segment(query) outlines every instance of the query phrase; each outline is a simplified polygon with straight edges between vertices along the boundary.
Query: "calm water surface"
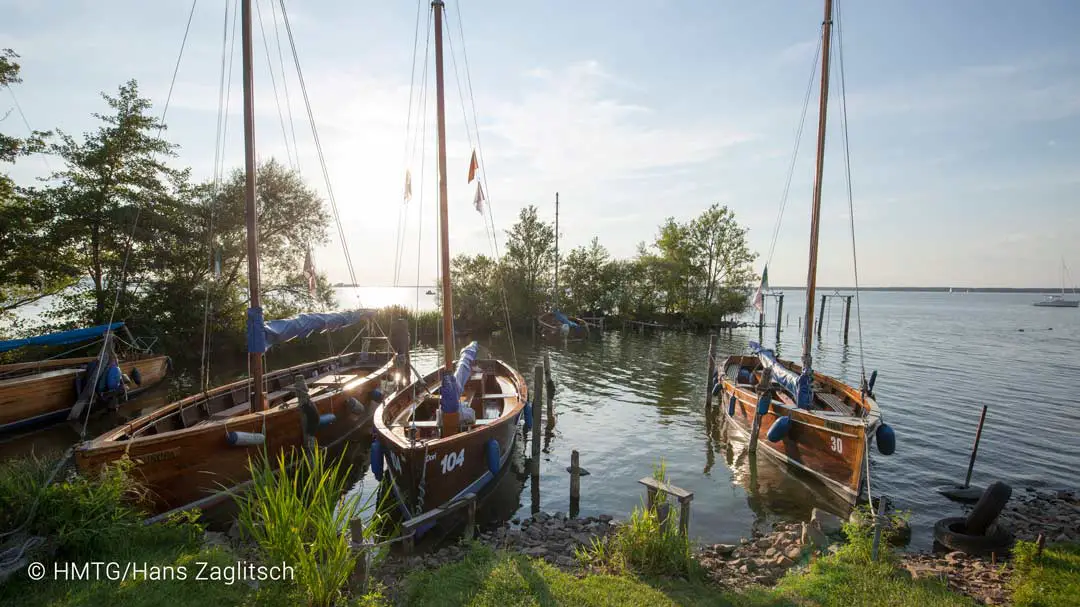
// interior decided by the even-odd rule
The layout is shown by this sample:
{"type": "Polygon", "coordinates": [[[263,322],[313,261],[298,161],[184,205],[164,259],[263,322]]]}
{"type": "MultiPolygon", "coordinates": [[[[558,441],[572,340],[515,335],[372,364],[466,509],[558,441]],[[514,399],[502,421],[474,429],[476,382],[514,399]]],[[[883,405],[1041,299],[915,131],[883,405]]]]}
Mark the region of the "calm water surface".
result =
{"type": "MultiPolygon", "coordinates": [[[[880,371],[875,390],[885,418],[897,431],[898,447],[893,457],[872,453],[872,491],[887,494],[898,508],[913,512],[914,548],[929,548],[934,520],[959,513],[960,508],[936,493],[938,487],[962,481],[982,404],[990,406],[972,482],[981,486],[999,478],[1015,486],[1076,486],[1080,458],[1080,394],[1074,384],[1080,373],[1080,310],[1031,307],[1042,296],[1025,294],[872,293],[861,295],[863,352],[867,372],[880,371]]],[[[663,458],[671,482],[694,492],[691,533],[704,542],[732,542],[776,521],[809,517],[811,508],[843,509],[815,480],[793,473],[766,456],[750,457],[741,438],[728,436],[723,425],[704,414],[707,336],[675,332],[639,333],[611,330],[589,341],[564,345],[535,344],[518,337],[515,355],[507,339],[481,340],[495,355],[515,363],[528,378],[547,350],[550,355],[556,387],[554,405],[558,420],[553,436],[545,441],[541,466],[540,507],[547,511],[568,511],[570,450],[579,450],[582,466],[592,473],[581,481],[581,514],[608,513],[623,517],[641,502],[642,488],[635,482],[663,458]]],[[[827,308],[822,341],[814,349],[816,368],[856,385],[861,377],[859,338],[854,311],[849,346],[842,345],[842,313],[838,302],[827,308]]],[[[520,440],[510,468],[481,508],[481,517],[492,523],[531,512],[531,497],[520,440]]],[[[783,356],[799,358],[803,291],[788,290],[779,344],[773,330],[765,330],[765,345],[778,348],[783,356]]],[[[71,426],[63,425],[0,442],[0,456],[70,444],[79,434],[71,426]]],[[[718,337],[719,355],[745,353],[749,339],[757,339],[757,329],[742,329],[718,337]]],[[[132,416],[165,402],[164,389],[128,405],[118,416],[132,416]]],[[[415,351],[414,362],[423,373],[439,364],[438,349],[422,345],[415,351]]],[[[368,491],[375,484],[367,470],[366,449],[358,448],[354,461],[368,491]]],[[[95,422],[90,433],[103,431],[116,422],[116,416],[95,422]]],[[[341,303],[355,304],[352,292],[341,303]]]]}

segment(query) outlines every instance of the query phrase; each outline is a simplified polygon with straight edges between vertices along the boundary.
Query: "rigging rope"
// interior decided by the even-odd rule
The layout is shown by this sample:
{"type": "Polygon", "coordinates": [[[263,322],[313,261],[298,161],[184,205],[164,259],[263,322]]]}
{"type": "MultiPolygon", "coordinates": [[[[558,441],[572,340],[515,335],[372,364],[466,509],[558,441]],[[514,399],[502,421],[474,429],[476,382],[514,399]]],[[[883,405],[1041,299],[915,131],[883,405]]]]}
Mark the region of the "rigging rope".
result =
{"type": "MultiPolygon", "coordinates": [[[[224,134],[227,124],[228,91],[231,84],[231,68],[232,52],[228,52],[228,62],[226,57],[229,46],[229,7],[226,1],[223,29],[221,67],[219,83],[217,128],[215,138],[215,151],[212,192],[209,201],[208,245],[210,266],[205,293],[204,310],[204,319],[200,368],[200,380],[201,388],[204,393],[209,389],[209,376],[210,362],[209,358],[211,334],[209,328],[211,283],[209,279],[214,274],[215,262],[215,255],[213,243],[214,230],[214,209],[219,192],[224,152],[224,134]],[[228,70],[228,83],[225,77],[228,70]]],[[[233,43],[235,43],[235,31],[238,11],[234,10],[233,16],[233,43]]],[[[234,2],[235,9],[238,3],[234,2]]]]}
{"type": "MultiPolygon", "coordinates": [[[[343,226],[338,210],[317,128],[301,67],[294,37],[284,2],[286,0],[278,0],[281,13],[297,74],[317,154],[327,193],[343,250],[350,279],[352,285],[357,285],[355,271],[349,251],[343,226]]],[[[380,333],[385,338],[385,334],[377,321],[373,322],[380,333]]],[[[361,304],[359,292],[354,289],[358,306],[361,304]]]]}
{"type": "Polygon", "coordinates": [[[845,174],[846,180],[854,274],[857,330],[859,347],[861,381],[865,382],[867,378],[865,364],[861,319],[861,307],[854,219],[850,153],[846,99],[846,88],[843,53],[841,16],[839,0],[837,0],[836,7],[837,50],[839,62],[841,107],[843,140],[843,146],[845,158],[845,174]]]}
{"type": "Polygon", "coordinates": [[[792,181],[806,121],[810,99],[817,74],[818,59],[821,53],[821,35],[819,37],[811,67],[811,72],[804,97],[803,105],[798,125],[788,173],[782,193],[780,207],[775,225],[769,250],[766,260],[766,267],[771,263],[778,238],[783,216],[786,206],[792,181]]]}
{"type": "MultiPolygon", "coordinates": [[[[31,128],[27,119],[13,89],[9,85],[5,84],[5,86],[12,97],[16,110],[20,117],[30,136],[32,137],[34,133],[33,129],[31,128]]],[[[52,170],[46,154],[40,154],[40,155],[47,169],[51,173],[52,170]]]]}
{"type": "MultiPolygon", "coordinates": [[[[157,135],[159,139],[165,127],[164,121],[170,104],[179,69],[190,31],[191,25],[198,0],[193,0],[189,13],[179,53],[175,64],[166,99],[161,116],[157,135]]],[[[124,284],[127,268],[134,242],[135,233],[142,210],[142,205],[137,205],[123,260],[113,304],[110,311],[108,325],[112,325],[114,320],[120,297],[124,284]]],[[[96,393],[96,388],[102,369],[105,365],[99,364],[95,370],[93,382],[88,385],[92,387],[85,415],[85,419],[80,432],[80,438],[85,438],[87,426],[96,393]]],[[[109,341],[106,339],[99,357],[100,360],[109,341]]]]}
{"type": "MultiPolygon", "coordinates": [[[[420,143],[420,161],[421,165],[420,178],[420,192],[418,204],[416,282],[414,316],[414,343],[419,343],[420,319],[419,303],[420,295],[421,257],[423,228],[423,210],[426,161],[426,150],[427,116],[428,70],[430,54],[430,44],[433,16],[433,11],[429,9],[425,47],[424,64],[421,79],[421,97],[419,104],[421,115],[421,127],[416,135],[420,143]]],[[[415,401],[416,394],[414,383],[413,397],[415,401]]],[[[414,145],[414,155],[417,147],[414,145]]],[[[440,331],[435,332],[441,336],[440,331]]]]}
{"type": "MultiPolygon", "coordinates": [[[[414,41],[410,74],[410,84],[407,119],[405,135],[405,144],[403,154],[403,164],[406,168],[407,176],[410,163],[410,137],[412,122],[413,102],[416,80],[416,60],[419,43],[419,30],[422,8],[428,0],[418,0],[414,31],[414,41]]],[[[407,197],[399,208],[397,233],[395,247],[394,286],[398,286],[399,282],[404,242],[407,226],[407,197]]]]}
{"type": "MultiPolygon", "coordinates": [[[[460,5],[458,4],[456,12],[465,70],[465,80],[467,85],[473,117],[473,124],[476,131],[478,164],[480,168],[483,185],[488,197],[486,207],[496,265],[501,257],[499,251],[497,233],[495,227],[492,208],[491,193],[486,176],[487,176],[477,116],[475,98],[472,85],[462,21],[460,5]]],[[[499,272],[499,286],[504,312],[507,336],[510,343],[512,357],[515,367],[518,363],[516,349],[510,317],[503,272],[499,272]]],[[[468,122],[466,118],[466,129],[468,132],[468,122]]]]}
{"type": "Polygon", "coordinates": [[[271,14],[274,24],[274,32],[282,80],[284,94],[292,139],[292,144],[294,152],[296,165],[295,169],[298,175],[301,173],[301,169],[298,144],[296,136],[294,116],[291,107],[291,103],[288,88],[288,79],[284,63],[280,37],[280,29],[278,25],[277,4],[271,0],[270,4],[271,8],[271,14]]]}
{"type": "MultiPolygon", "coordinates": [[[[295,150],[291,150],[288,133],[286,126],[276,83],[276,79],[271,56],[269,41],[266,35],[259,1],[255,0],[254,2],[262,40],[267,60],[267,65],[276,107],[283,136],[286,154],[289,165],[292,170],[296,170],[296,164],[293,158],[295,150]]],[[[274,24],[275,32],[277,31],[276,21],[274,24]]],[[[286,78],[283,70],[282,75],[283,80],[286,78]]]]}

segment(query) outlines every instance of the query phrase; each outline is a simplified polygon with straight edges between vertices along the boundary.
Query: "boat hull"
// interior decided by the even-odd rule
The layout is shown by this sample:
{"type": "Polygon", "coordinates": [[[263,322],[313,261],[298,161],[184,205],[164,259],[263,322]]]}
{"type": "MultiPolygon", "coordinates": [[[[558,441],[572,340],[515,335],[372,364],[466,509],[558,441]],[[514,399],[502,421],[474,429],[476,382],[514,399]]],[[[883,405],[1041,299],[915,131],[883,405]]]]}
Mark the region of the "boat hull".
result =
{"type": "Polygon", "coordinates": [[[1032,305],[1038,307],[1067,308],[1075,308],[1080,307],[1080,301],[1074,300],[1057,300],[1053,301],[1046,301],[1036,302],[1032,305]]]}
{"type": "MultiPolygon", "coordinates": [[[[384,464],[391,492],[404,518],[413,518],[445,505],[468,493],[476,493],[488,485],[509,462],[517,432],[517,424],[521,417],[528,394],[524,378],[502,361],[479,360],[476,366],[498,376],[502,385],[513,385],[515,394],[503,393],[500,417],[448,437],[411,441],[393,427],[394,421],[402,412],[415,403],[412,386],[392,396],[376,413],[374,433],[385,456],[384,464]],[[498,446],[498,466],[493,466],[492,441],[498,446]]],[[[429,387],[438,386],[438,371],[416,383],[429,387]]],[[[480,403],[485,400],[481,394],[477,398],[480,403]]]]}
{"type": "MultiPolygon", "coordinates": [[[[563,324],[557,319],[553,313],[549,312],[538,317],[538,322],[541,329],[541,335],[546,338],[564,338],[561,328],[563,324]]],[[[590,335],[589,325],[582,319],[574,317],[567,317],[579,326],[575,327],[569,327],[569,331],[565,334],[566,339],[577,341],[587,339],[590,335]]]]}
{"type": "Polygon", "coordinates": [[[392,375],[393,367],[390,354],[379,353],[368,356],[362,361],[359,354],[348,354],[269,373],[265,377],[271,388],[282,388],[270,394],[271,406],[266,410],[252,413],[247,408],[251,379],[235,382],[168,405],[91,441],[79,444],[75,450],[76,463],[81,474],[91,474],[125,457],[130,458],[134,465],[132,473],[149,491],[152,512],[158,513],[197,506],[205,507],[228,497],[228,491],[238,488],[250,479],[249,461],[266,452],[273,463],[281,452],[289,454],[303,446],[301,411],[288,387],[296,374],[318,377],[308,381],[313,390],[311,398],[320,415],[334,414],[334,421],[316,430],[314,435],[321,447],[334,448],[370,428],[371,415],[374,410],[373,391],[392,375]],[[230,432],[264,435],[264,443],[248,446],[230,445],[227,437],[230,432]],[[313,385],[327,377],[354,377],[346,383],[315,394],[313,385]],[[365,406],[359,411],[349,402],[353,397],[365,406]],[[217,419],[207,412],[223,406],[217,419]],[[228,415],[230,409],[241,409],[234,415],[228,415]]]}
{"type": "MultiPolygon", "coordinates": [[[[762,415],[757,432],[757,447],[769,455],[807,472],[824,483],[828,488],[851,503],[855,502],[860,492],[869,440],[880,421],[878,416],[868,419],[862,416],[826,416],[774,400],[766,413],[762,415]],[[768,437],[769,430],[778,418],[789,415],[791,422],[787,434],[779,441],[770,441],[768,437]]],[[[760,394],[751,386],[736,383],[729,376],[722,376],[722,389],[718,403],[730,425],[749,438],[752,432],[760,394]],[[732,408],[731,397],[736,400],[732,408]]],[[[853,389],[831,378],[815,373],[813,378],[816,383],[828,383],[831,387],[847,391],[849,396],[856,396],[853,389]]],[[[723,366],[724,370],[738,364],[753,363],[755,357],[729,357],[723,366]]],[[[795,364],[784,363],[795,372],[801,371],[795,364]]]]}
{"type": "MultiPolygon", "coordinates": [[[[85,374],[85,363],[97,360],[96,356],[70,359],[59,359],[37,363],[22,363],[0,366],[0,376],[7,372],[23,372],[31,368],[34,373],[0,381],[0,433],[38,425],[62,419],[70,412],[78,397],[76,384],[85,374]]],[[[168,357],[161,355],[120,361],[119,366],[123,373],[131,377],[137,368],[141,377],[141,384],[128,390],[129,399],[159,383],[168,373],[168,357]]]]}

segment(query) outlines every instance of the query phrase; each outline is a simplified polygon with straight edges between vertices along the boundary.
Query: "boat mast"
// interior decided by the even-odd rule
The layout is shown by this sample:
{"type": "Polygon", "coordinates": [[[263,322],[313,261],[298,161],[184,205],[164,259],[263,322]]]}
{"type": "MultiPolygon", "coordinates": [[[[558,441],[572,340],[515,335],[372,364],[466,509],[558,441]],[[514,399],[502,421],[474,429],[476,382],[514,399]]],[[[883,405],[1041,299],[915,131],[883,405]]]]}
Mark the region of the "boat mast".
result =
{"type": "Polygon", "coordinates": [[[554,278],[554,289],[553,296],[554,306],[557,310],[559,301],[558,292],[558,281],[559,259],[559,193],[556,191],[555,200],[555,255],[554,278]]]}
{"type": "Polygon", "coordinates": [[[248,339],[249,363],[253,386],[250,404],[251,411],[266,410],[263,395],[263,353],[265,349],[265,339],[261,333],[263,326],[260,292],[260,279],[258,249],[258,223],[256,199],[256,162],[254,136],[253,60],[251,0],[242,0],[242,51],[245,157],[245,193],[248,271],[250,302],[248,312],[248,339]]]}
{"type": "Polygon", "coordinates": [[[832,5],[832,0],[825,0],[825,8],[822,29],[822,64],[817,149],[816,172],[813,193],[809,259],[803,343],[802,365],[804,369],[812,369],[812,360],[811,349],[813,341],[813,327],[819,235],[820,211],[827,116],[827,107],[829,84],[830,45],[832,5]]]}
{"type": "Polygon", "coordinates": [[[450,276],[450,255],[448,225],[448,205],[446,155],[444,82],[443,62],[442,22],[443,0],[433,0],[432,5],[434,12],[436,74],[438,146],[440,235],[441,241],[441,278],[443,294],[443,321],[444,367],[448,370],[453,370],[454,352],[454,336],[452,324],[453,314],[453,301],[450,276]]]}

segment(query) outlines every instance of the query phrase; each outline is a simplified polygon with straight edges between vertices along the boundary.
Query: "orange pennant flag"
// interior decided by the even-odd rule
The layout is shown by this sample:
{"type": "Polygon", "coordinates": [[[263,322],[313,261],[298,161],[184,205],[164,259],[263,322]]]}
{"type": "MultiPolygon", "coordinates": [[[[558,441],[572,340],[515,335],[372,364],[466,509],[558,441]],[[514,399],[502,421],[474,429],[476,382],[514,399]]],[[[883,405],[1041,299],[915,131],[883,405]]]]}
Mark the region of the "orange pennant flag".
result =
{"type": "Polygon", "coordinates": [[[468,174],[468,183],[471,183],[475,179],[478,168],[477,156],[475,150],[474,150],[471,157],[469,169],[468,174]]]}

